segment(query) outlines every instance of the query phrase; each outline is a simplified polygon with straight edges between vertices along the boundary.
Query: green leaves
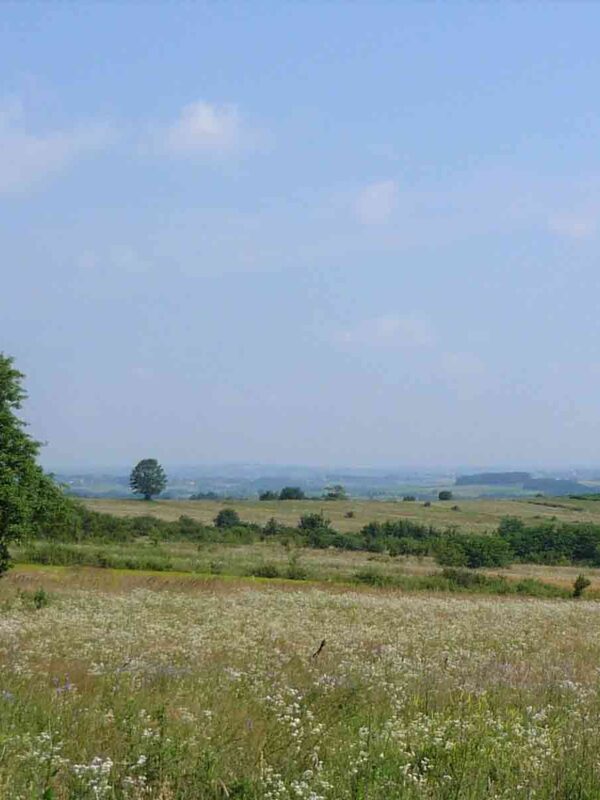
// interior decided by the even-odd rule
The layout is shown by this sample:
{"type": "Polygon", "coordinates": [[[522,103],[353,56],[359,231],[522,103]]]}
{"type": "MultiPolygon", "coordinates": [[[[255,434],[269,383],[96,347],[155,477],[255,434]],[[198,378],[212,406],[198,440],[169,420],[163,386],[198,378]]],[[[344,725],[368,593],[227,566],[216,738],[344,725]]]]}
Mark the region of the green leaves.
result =
{"type": "Polygon", "coordinates": [[[167,482],[167,478],[163,468],[155,459],[142,459],[133,469],[130,476],[130,486],[133,492],[144,495],[145,500],[151,500],[152,496],[160,494],[166,486],[167,482]]]}
{"type": "Polygon", "coordinates": [[[9,566],[8,543],[35,532],[42,526],[47,526],[67,515],[72,507],[50,476],[46,475],[36,461],[41,444],[26,433],[26,423],[14,413],[20,408],[26,394],[21,384],[24,376],[13,367],[13,359],[0,353],[0,576],[9,566]]]}

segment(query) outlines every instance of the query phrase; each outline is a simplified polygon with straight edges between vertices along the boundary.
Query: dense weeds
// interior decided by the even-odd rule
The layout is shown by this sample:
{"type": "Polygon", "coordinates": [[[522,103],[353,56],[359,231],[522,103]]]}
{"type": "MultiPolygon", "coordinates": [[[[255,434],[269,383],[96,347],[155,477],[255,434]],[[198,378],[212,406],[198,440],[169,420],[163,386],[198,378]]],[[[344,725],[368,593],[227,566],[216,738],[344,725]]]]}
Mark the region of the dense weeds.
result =
{"type": "Polygon", "coordinates": [[[0,796],[17,799],[52,798],[56,800],[246,798],[257,800],[383,800],[389,798],[594,798],[600,794],[599,687],[600,607],[592,603],[560,603],[532,600],[449,599],[431,596],[238,589],[190,594],[136,590],[124,594],[96,591],[58,591],[38,604],[24,594],[5,596],[0,625],[0,796]]]}

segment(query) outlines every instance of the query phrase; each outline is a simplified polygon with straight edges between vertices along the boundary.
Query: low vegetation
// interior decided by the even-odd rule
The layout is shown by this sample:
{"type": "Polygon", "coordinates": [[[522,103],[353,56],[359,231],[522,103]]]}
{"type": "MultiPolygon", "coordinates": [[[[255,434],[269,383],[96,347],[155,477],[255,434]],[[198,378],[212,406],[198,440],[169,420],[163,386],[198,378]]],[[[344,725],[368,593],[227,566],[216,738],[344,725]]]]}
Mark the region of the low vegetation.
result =
{"type": "MultiPolygon", "coordinates": [[[[0,359],[0,457],[0,572],[7,566],[9,549],[19,565],[0,585],[0,796],[22,800],[385,800],[392,797],[420,800],[582,800],[600,797],[599,689],[600,623],[592,580],[583,573],[600,565],[600,525],[594,522],[507,516],[485,533],[419,519],[358,519],[341,486],[328,487],[323,501],[353,528],[341,531],[322,507],[304,505],[300,491],[291,486],[259,503],[272,513],[250,522],[232,505],[218,506],[208,520],[179,513],[169,521],[154,513],[120,516],[100,513],[68,499],[35,463],[39,445],[28,437],[14,411],[24,397],[10,359],[0,359]],[[567,581],[552,582],[508,571],[526,563],[541,564],[547,570],[571,570],[567,581]],[[284,521],[271,512],[282,505],[291,509],[284,521]]],[[[135,468],[131,486],[148,500],[160,492],[165,477],[156,461],[146,459],[135,468]]],[[[137,508],[161,511],[161,503],[139,502],[137,508]]],[[[449,511],[458,520],[462,510],[455,504],[449,511]]]]}
{"type": "Polygon", "coordinates": [[[555,592],[546,576],[521,578],[491,576],[466,582],[466,570],[505,570],[513,564],[572,565],[589,569],[600,565],[600,525],[546,522],[528,526],[517,518],[505,518],[495,532],[488,534],[461,533],[456,527],[441,530],[405,520],[366,523],[358,533],[344,534],[336,530],[323,511],[304,513],[293,528],[271,518],[263,525],[244,522],[234,508],[222,508],[209,526],[183,515],[171,523],[154,516],[118,517],[90,511],[83,506],[75,506],[76,511],[67,520],[38,531],[38,535],[12,551],[19,563],[159,571],[168,571],[305,580],[355,582],[408,590],[472,591],[505,594],[515,592],[537,596],[579,596],[585,590],[566,589],[564,580],[555,592]],[[333,563],[327,553],[363,554],[361,563],[355,561],[342,568],[342,562],[333,563]],[[409,557],[431,565],[427,573],[412,574],[403,565],[409,557]],[[368,559],[382,559],[387,569],[372,563],[368,559]],[[308,568],[308,553],[314,553],[308,568]]]}
{"type": "Polygon", "coordinates": [[[394,555],[434,556],[440,564],[449,566],[484,567],[504,567],[511,563],[569,564],[600,565],[600,525],[591,523],[563,523],[552,521],[527,524],[521,519],[510,517],[502,519],[496,531],[488,534],[467,534],[454,527],[443,530],[402,519],[393,521],[367,523],[356,533],[342,533],[336,530],[322,511],[303,514],[294,528],[270,518],[264,525],[243,522],[235,508],[223,507],[215,517],[212,525],[203,524],[184,514],[171,523],[152,515],[132,517],[120,517],[94,512],[79,505],[73,506],[71,514],[37,530],[38,538],[66,542],[128,542],[144,536],[158,541],[181,540],[200,542],[223,541],[245,543],[270,538],[298,546],[387,553],[394,555]]]}
{"type": "MultiPolygon", "coordinates": [[[[600,618],[595,604],[476,598],[464,599],[417,595],[252,589],[216,581],[209,591],[111,590],[109,581],[73,590],[62,580],[34,598],[34,585],[45,577],[14,574],[2,587],[2,662],[0,791],[5,797],[77,800],[205,799],[272,800],[386,800],[390,797],[444,799],[566,800],[597,797],[600,792],[599,696],[596,677],[600,651],[600,618]]],[[[470,572],[453,574],[455,580],[473,580],[470,572]]]]}

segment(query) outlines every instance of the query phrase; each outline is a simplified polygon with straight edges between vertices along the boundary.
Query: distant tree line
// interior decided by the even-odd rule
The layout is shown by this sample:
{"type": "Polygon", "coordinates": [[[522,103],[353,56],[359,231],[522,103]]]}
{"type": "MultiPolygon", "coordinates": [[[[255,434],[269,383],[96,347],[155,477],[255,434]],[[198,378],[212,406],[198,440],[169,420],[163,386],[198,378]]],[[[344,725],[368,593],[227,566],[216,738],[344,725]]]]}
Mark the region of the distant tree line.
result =
{"type": "Polygon", "coordinates": [[[483,485],[518,487],[527,490],[553,495],[564,495],[577,493],[581,494],[586,492],[586,486],[574,480],[554,478],[533,478],[529,472],[510,471],[504,472],[482,473],[458,476],[455,481],[456,486],[483,485]]]}
{"type": "Polygon", "coordinates": [[[520,485],[531,478],[531,474],[527,472],[510,471],[510,472],[491,472],[457,476],[455,483],[457,486],[478,485],[494,485],[509,486],[520,485]]]}
{"type": "Polygon", "coordinates": [[[303,500],[306,496],[304,492],[300,487],[292,486],[283,487],[279,492],[271,490],[262,491],[259,495],[259,500],[264,501],[287,500],[303,500]]]}
{"type": "MultiPolygon", "coordinates": [[[[296,500],[301,500],[308,499],[302,489],[296,486],[285,486],[280,491],[266,490],[259,494],[259,501],[296,500]]],[[[339,484],[336,484],[325,487],[322,497],[313,499],[338,500],[345,500],[349,498],[345,487],[339,484]]]]}

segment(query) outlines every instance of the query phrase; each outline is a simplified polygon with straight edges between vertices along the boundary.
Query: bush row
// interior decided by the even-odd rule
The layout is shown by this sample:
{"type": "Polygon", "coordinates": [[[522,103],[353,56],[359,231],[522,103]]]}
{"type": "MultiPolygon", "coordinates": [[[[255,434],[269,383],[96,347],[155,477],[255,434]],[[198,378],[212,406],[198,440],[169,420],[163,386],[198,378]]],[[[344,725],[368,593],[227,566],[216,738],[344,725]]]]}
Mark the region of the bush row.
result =
{"type": "Polygon", "coordinates": [[[40,532],[38,538],[67,542],[126,542],[145,537],[157,540],[190,540],[195,542],[244,544],[267,538],[273,538],[299,546],[388,553],[393,556],[405,555],[432,556],[442,565],[452,567],[503,567],[515,561],[548,564],[579,564],[600,565],[600,526],[589,523],[560,523],[553,521],[526,525],[520,518],[504,517],[495,533],[488,534],[461,533],[455,528],[441,531],[431,526],[404,519],[392,521],[367,523],[358,533],[339,533],[321,513],[304,514],[296,527],[286,526],[271,518],[264,526],[241,521],[236,511],[230,508],[221,509],[211,526],[183,515],[171,523],[152,516],[118,517],[88,510],[82,505],[76,507],[70,519],[58,526],[52,526],[40,532]]]}

